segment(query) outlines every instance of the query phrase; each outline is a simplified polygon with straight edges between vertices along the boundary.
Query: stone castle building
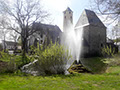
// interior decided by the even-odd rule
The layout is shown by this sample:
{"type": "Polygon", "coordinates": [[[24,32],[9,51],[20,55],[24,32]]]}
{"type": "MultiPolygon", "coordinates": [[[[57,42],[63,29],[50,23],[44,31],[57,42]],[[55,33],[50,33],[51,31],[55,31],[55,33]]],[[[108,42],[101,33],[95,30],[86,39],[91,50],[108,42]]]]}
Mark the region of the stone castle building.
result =
{"type": "Polygon", "coordinates": [[[61,32],[62,33],[59,27],[56,25],[44,24],[40,23],[36,23],[32,26],[36,27],[33,29],[36,29],[36,31],[37,32],[33,33],[34,34],[29,37],[29,43],[28,41],[29,46],[34,45],[36,48],[37,44],[38,42],[41,46],[41,44],[45,44],[45,42],[47,45],[52,41],[54,43],[59,40],[60,36],[61,32]],[[46,39],[47,39],[47,43],[46,43],[46,39]]]}
{"type": "MultiPolygon", "coordinates": [[[[77,33],[78,30],[83,30],[82,43],[82,55],[85,56],[90,56],[88,55],[92,56],[90,55],[94,56],[102,54],[101,53],[101,49],[105,44],[106,46],[106,28],[105,26],[93,11],[85,9],[81,15],[79,19],[74,28],[74,29],[77,33]]],[[[66,29],[66,25],[68,26],[69,24],[73,24],[73,12],[69,7],[63,12],[64,14],[64,18],[63,23],[64,23],[63,27],[63,31],[67,30],[66,29]],[[67,22],[70,21],[72,22],[67,22]],[[71,20],[68,20],[69,19],[71,20]]]]}
{"type": "MultiPolygon", "coordinates": [[[[100,54],[101,53],[101,49],[106,43],[106,28],[105,26],[93,11],[92,11],[85,9],[81,15],[79,19],[74,28],[74,29],[76,32],[80,30],[83,30],[82,43],[82,55],[88,56],[95,55],[95,56],[100,54]]],[[[29,46],[31,45],[35,45],[35,47],[38,41],[41,45],[42,44],[45,42],[45,38],[47,37],[51,39],[54,42],[58,40],[58,38],[60,38],[61,33],[62,33],[59,27],[55,25],[51,25],[38,23],[35,23],[35,27],[37,28],[37,32],[36,32],[30,37],[29,42],[29,46]]],[[[63,32],[68,32],[65,30],[70,30],[66,28],[69,27],[72,25],[73,25],[73,11],[68,7],[63,13],[63,32]]]]}

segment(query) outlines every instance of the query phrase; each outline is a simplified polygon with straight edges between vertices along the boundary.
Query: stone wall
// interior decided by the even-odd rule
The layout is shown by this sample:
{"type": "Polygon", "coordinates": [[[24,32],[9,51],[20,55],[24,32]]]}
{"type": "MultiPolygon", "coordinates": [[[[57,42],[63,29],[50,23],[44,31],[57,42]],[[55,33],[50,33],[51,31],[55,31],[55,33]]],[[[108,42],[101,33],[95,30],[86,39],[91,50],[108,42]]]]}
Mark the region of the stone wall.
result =
{"type": "Polygon", "coordinates": [[[63,13],[63,30],[64,32],[68,32],[67,29],[68,31],[71,26],[72,24],[73,26],[73,14],[72,10],[68,7],[63,13]]]}
{"type": "Polygon", "coordinates": [[[101,49],[106,43],[106,28],[96,26],[90,25],[89,27],[90,41],[90,52],[94,54],[100,54],[101,50],[101,49]]]}
{"type": "Polygon", "coordinates": [[[83,42],[82,53],[85,55],[89,55],[92,56],[90,55],[94,56],[102,54],[101,53],[101,49],[106,43],[106,28],[104,27],[100,27],[92,25],[87,25],[89,26],[84,26],[83,29],[83,40],[84,44],[83,42]]]}
{"type": "Polygon", "coordinates": [[[89,54],[89,26],[85,26],[84,28],[83,26],[83,32],[82,45],[81,56],[84,57],[84,56],[87,57],[85,56],[89,54]]]}

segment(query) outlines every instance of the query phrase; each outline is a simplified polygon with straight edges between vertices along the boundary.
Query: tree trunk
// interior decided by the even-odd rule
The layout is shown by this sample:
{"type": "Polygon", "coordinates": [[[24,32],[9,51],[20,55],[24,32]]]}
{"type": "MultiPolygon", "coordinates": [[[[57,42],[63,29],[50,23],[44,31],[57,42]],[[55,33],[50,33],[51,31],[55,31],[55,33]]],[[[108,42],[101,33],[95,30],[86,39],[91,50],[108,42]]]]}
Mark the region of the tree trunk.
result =
{"type": "Polygon", "coordinates": [[[4,36],[4,52],[6,52],[6,47],[5,43],[6,39],[5,38],[5,34],[4,36]]]}
{"type": "Polygon", "coordinates": [[[23,50],[22,57],[22,61],[24,64],[27,63],[26,58],[26,53],[28,53],[27,40],[28,39],[24,37],[24,39],[22,36],[22,52],[23,50]]]}

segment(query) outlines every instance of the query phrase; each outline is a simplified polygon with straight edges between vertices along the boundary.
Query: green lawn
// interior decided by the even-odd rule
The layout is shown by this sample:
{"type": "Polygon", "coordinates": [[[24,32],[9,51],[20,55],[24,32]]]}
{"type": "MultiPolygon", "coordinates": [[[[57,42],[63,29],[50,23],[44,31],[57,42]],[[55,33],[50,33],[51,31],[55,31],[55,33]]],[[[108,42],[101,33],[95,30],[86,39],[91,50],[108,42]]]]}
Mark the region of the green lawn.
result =
{"type": "Polygon", "coordinates": [[[108,67],[107,73],[101,74],[80,74],[64,75],[48,76],[27,76],[10,74],[4,74],[0,75],[0,90],[74,90],[72,89],[79,90],[120,90],[120,67],[110,67],[109,69],[108,67]]]}
{"type": "Polygon", "coordinates": [[[95,57],[96,58],[91,58],[81,59],[82,64],[94,73],[97,73],[95,74],[85,73],[79,74],[63,75],[45,76],[34,76],[26,75],[26,76],[22,74],[8,74],[6,73],[0,74],[0,90],[120,90],[120,66],[117,66],[106,68],[107,65],[102,62],[101,60],[105,58],[101,58],[95,57]],[[106,70],[107,68],[107,72],[106,70]]]}
{"type": "Polygon", "coordinates": [[[107,65],[105,63],[104,64],[102,60],[106,59],[105,58],[99,57],[93,57],[91,58],[87,58],[81,59],[82,64],[88,69],[94,73],[104,73],[105,72],[107,68],[106,69],[107,65]]]}

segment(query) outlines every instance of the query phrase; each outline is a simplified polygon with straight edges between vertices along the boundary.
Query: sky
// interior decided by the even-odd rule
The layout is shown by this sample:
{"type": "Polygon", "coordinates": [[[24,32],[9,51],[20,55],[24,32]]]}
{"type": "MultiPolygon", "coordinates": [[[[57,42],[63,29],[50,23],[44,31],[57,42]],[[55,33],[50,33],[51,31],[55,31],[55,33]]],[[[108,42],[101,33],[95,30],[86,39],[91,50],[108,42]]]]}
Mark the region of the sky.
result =
{"type": "MultiPolygon", "coordinates": [[[[63,32],[62,28],[63,30],[63,11],[65,11],[67,7],[70,7],[73,12],[73,26],[74,24],[74,27],[77,22],[80,16],[84,9],[90,9],[90,5],[93,5],[94,0],[40,0],[41,2],[41,4],[44,10],[46,10],[49,14],[50,12],[50,17],[48,19],[45,23],[47,23],[59,26],[59,27],[63,32]]],[[[108,26],[109,21],[105,22],[102,22],[109,28],[110,28],[116,24],[112,23],[112,25],[108,26]]],[[[101,15],[97,16],[99,17],[101,21],[104,21],[106,16],[102,16],[101,15]]],[[[9,0],[7,1],[13,2],[13,0],[9,0]]]]}
{"type": "MultiPolygon", "coordinates": [[[[70,7],[73,12],[73,26],[74,24],[74,27],[77,22],[80,16],[84,9],[89,9],[90,7],[90,3],[91,5],[93,4],[89,1],[93,1],[91,0],[41,0],[41,4],[46,11],[48,11],[49,14],[50,12],[50,17],[46,23],[48,23],[59,26],[59,27],[63,32],[63,11],[65,11],[67,7],[70,7]]],[[[99,16],[99,18],[103,21],[105,18],[103,16],[99,16]]],[[[115,25],[116,24],[111,24],[113,25],[107,26],[108,29],[115,25]]],[[[109,22],[108,21],[106,22],[102,22],[106,25],[108,24],[105,24],[109,22]]],[[[7,0],[12,2],[14,1],[12,0],[7,0]]]]}
{"type": "MultiPolygon", "coordinates": [[[[51,21],[50,19],[51,23],[50,21],[51,24],[59,26],[59,27],[63,32],[63,11],[65,11],[67,7],[70,7],[73,12],[73,26],[74,24],[74,27],[77,22],[80,16],[84,9],[90,9],[90,3],[92,6],[92,0],[42,0],[42,4],[46,10],[50,12],[51,16],[51,21]]],[[[112,20],[111,18],[109,21],[105,21],[106,17],[107,16],[103,15],[105,16],[99,15],[98,16],[100,19],[104,24],[107,28],[107,35],[110,39],[112,35],[112,31],[111,31],[113,26],[115,26],[116,22],[113,23],[109,25],[109,24],[112,20]]]]}
{"type": "Polygon", "coordinates": [[[58,25],[62,31],[63,28],[63,11],[65,11],[67,7],[70,7],[73,12],[73,22],[74,26],[77,22],[77,21],[79,18],[84,9],[90,8],[89,7],[89,0],[42,0],[42,4],[47,11],[50,12],[51,16],[50,15],[51,21],[50,19],[51,22],[49,23],[56,25],[58,25]]]}
{"type": "MultiPolygon", "coordinates": [[[[74,26],[77,22],[77,21],[79,18],[82,12],[86,7],[87,9],[87,7],[89,4],[89,0],[41,0],[41,5],[43,6],[43,10],[44,9],[50,13],[50,19],[47,20],[49,21],[45,23],[48,23],[59,26],[59,27],[63,32],[63,11],[65,11],[67,7],[70,7],[73,12],[73,22],[74,26]]],[[[12,1],[14,0],[7,0],[11,2],[10,3],[14,2],[12,1]]]]}

